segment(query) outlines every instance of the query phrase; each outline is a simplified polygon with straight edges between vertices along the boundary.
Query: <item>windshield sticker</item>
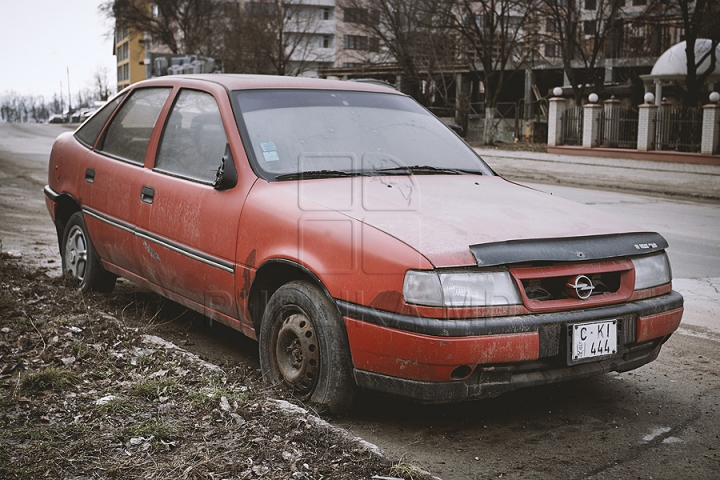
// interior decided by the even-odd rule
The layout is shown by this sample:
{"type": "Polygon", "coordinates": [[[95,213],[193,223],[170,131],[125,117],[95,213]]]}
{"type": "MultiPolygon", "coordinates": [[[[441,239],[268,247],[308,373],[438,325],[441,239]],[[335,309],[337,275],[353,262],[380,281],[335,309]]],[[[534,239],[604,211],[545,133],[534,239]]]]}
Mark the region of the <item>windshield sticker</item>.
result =
{"type": "Polygon", "coordinates": [[[261,149],[265,152],[272,152],[277,150],[276,146],[275,146],[274,142],[270,141],[266,142],[260,142],[261,149]]]}
{"type": "Polygon", "coordinates": [[[276,151],[264,151],[263,154],[266,162],[270,162],[279,161],[279,157],[276,151]]]}

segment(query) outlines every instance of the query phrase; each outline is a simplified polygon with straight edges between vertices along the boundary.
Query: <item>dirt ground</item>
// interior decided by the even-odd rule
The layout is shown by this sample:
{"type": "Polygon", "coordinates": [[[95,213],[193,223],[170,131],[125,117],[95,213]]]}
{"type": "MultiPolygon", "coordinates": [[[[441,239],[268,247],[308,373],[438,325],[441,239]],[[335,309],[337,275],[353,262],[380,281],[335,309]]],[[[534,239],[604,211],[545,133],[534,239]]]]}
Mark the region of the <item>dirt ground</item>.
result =
{"type": "Polygon", "coordinates": [[[264,385],[257,369],[234,358],[212,364],[153,335],[174,311],[164,311],[155,298],[147,299],[127,289],[109,296],[84,294],[63,278],[50,278],[43,269],[25,268],[16,260],[0,259],[0,477],[5,479],[54,478],[211,478],[242,478],[353,479],[380,476],[400,478],[426,478],[406,464],[390,462],[369,445],[356,440],[295,404],[280,400],[280,394],[264,385]]]}

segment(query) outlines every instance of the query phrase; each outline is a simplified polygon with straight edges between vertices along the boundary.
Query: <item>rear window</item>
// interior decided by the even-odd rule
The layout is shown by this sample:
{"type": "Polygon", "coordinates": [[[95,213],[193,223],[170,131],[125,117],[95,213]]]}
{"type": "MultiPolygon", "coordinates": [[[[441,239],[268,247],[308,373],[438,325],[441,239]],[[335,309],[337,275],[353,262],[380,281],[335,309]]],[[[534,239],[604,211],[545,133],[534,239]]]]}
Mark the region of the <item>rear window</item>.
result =
{"type": "Polygon", "coordinates": [[[93,147],[103,127],[125,95],[124,93],[111,100],[91,117],[79,128],[75,134],[75,137],[83,144],[89,148],[93,147]]]}

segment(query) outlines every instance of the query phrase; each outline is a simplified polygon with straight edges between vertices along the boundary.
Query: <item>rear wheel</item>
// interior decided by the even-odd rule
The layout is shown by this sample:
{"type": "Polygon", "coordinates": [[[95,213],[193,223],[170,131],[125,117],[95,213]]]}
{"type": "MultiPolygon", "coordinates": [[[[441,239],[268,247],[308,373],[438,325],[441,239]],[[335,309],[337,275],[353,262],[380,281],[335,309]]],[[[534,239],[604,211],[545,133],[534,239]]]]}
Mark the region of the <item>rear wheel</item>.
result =
{"type": "Polygon", "coordinates": [[[116,276],[104,270],[90,240],[84,220],[81,212],[76,212],[70,218],[65,226],[62,244],[62,272],[77,282],[83,291],[94,291],[108,293],[113,290],[116,280],[116,276]]]}
{"type": "Polygon", "coordinates": [[[346,332],[337,308],[324,292],[309,282],[297,281],[284,285],[273,294],[263,317],[260,333],[259,353],[261,368],[267,381],[291,391],[300,399],[316,405],[333,413],[342,413],[352,406],[357,390],[352,374],[352,365],[346,332]]]}

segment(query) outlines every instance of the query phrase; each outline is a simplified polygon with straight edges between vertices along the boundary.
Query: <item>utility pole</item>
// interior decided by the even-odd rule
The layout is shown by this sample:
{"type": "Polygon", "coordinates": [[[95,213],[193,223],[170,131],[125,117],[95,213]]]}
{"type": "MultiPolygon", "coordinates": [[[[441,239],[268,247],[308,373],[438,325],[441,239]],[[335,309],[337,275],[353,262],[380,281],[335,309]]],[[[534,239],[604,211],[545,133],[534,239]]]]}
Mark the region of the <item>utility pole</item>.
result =
{"type": "Polygon", "coordinates": [[[72,119],[72,114],[71,97],[70,80],[69,71],[69,67],[66,67],[67,71],[68,83],[68,100],[69,98],[68,107],[68,123],[70,123],[72,119]]]}
{"type": "Polygon", "coordinates": [[[64,99],[63,94],[62,81],[60,81],[60,94],[59,96],[61,104],[60,107],[60,112],[58,112],[62,115],[64,111],[64,99]]]}

